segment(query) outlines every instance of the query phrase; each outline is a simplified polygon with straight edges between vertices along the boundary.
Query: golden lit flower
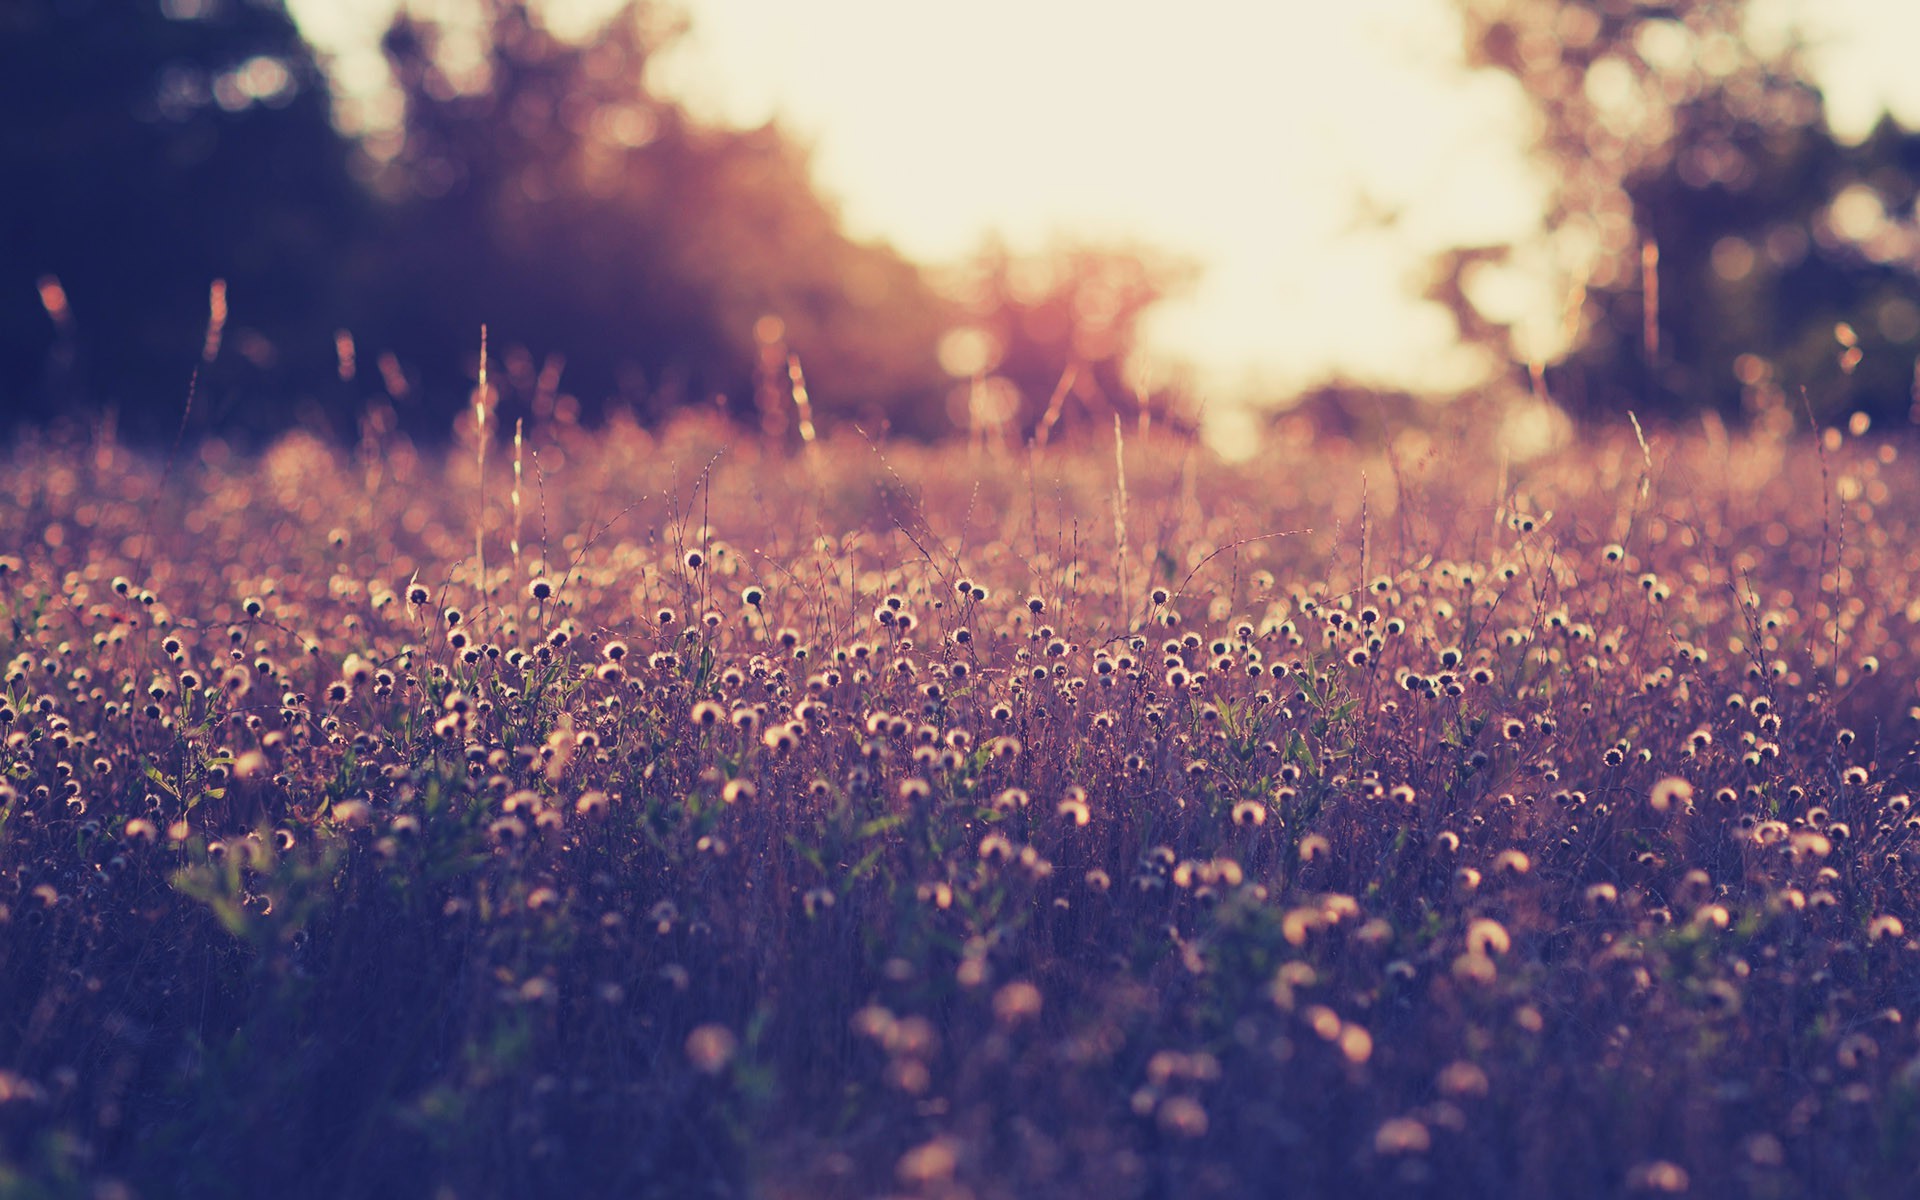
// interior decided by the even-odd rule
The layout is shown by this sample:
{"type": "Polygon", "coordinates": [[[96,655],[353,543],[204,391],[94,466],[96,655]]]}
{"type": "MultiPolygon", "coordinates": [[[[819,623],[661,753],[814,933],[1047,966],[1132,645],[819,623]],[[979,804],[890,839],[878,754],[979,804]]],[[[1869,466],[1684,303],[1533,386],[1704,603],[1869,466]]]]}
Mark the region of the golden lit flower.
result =
{"type": "Polygon", "coordinates": [[[1431,1136],[1426,1126],[1416,1119],[1402,1116],[1388,1119],[1377,1130],[1374,1139],[1374,1150],[1384,1156],[1425,1154],[1431,1148],[1431,1136]]]}
{"type": "Polygon", "coordinates": [[[726,1069],[736,1054],[738,1047],[737,1037],[725,1026],[710,1023],[698,1026],[689,1033],[685,1043],[685,1051],[689,1062],[697,1072],[711,1076],[717,1075],[726,1069]]]}
{"type": "Polygon", "coordinates": [[[1012,1025],[1036,1018],[1042,1009],[1043,997],[1039,989],[1029,982],[1022,980],[1008,983],[997,990],[993,999],[993,1008],[996,1018],[1003,1024],[1012,1025]]]}

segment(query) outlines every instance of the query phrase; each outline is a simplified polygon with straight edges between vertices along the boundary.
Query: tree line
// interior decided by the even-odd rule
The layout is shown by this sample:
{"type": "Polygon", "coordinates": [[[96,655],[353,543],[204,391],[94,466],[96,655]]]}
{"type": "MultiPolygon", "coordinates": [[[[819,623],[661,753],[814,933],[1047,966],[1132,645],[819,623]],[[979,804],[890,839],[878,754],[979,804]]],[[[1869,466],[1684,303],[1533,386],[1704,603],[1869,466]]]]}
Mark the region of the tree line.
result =
{"type": "MultiPolygon", "coordinates": [[[[701,123],[648,85],[647,67],[677,33],[654,4],[634,0],[581,41],[555,36],[530,0],[478,0],[485,50],[479,69],[448,70],[443,24],[403,10],[381,42],[404,111],[396,136],[363,141],[340,131],[323,66],[279,0],[17,0],[0,7],[0,155],[12,182],[0,189],[0,422],[111,421],[125,436],[167,438],[181,427],[263,435],[299,422],[348,434],[371,404],[404,429],[438,435],[470,400],[485,322],[500,403],[529,414],[595,417],[617,406],[645,420],[685,406],[718,406],[746,424],[788,434],[791,389],[803,379],[823,420],[854,420],[918,437],[989,426],[1003,436],[1038,436],[1091,414],[1179,413],[1178,389],[1142,393],[1124,370],[1143,314],[1192,280],[1190,266],[1137,247],[1060,246],[1037,265],[987,246],[956,289],[888,247],[851,238],[812,182],[807,154],[776,126],[732,130],[701,123]]],[[[1737,420],[1801,408],[1907,419],[1920,349],[1920,136],[1888,121],[1857,146],[1833,136],[1797,46],[1761,53],[1743,34],[1743,0],[1575,3],[1570,0],[1457,0],[1472,65],[1512,76],[1527,94],[1556,186],[1533,242],[1458,248],[1434,264],[1429,290],[1519,386],[1542,388],[1578,414],[1716,412],[1737,420]],[[1511,326],[1476,305],[1475,275],[1531,256],[1555,263],[1566,281],[1570,346],[1552,362],[1532,362],[1511,326]]]]}

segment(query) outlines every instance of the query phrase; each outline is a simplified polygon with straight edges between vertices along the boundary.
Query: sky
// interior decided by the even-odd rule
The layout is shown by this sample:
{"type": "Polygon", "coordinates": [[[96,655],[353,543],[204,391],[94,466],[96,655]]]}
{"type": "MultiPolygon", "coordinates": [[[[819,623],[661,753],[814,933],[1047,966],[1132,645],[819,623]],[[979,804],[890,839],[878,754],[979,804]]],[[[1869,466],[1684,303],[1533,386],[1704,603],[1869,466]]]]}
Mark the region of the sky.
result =
{"type": "MultiPolygon", "coordinates": [[[[813,148],[816,183],[842,207],[849,229],[932,265],[958,261],[996,234],[1016,249],[1041,249],[1051,237],[1136,241],[1191,257],[1204,269],[1198,286],[1160,309],[1145,332],[1148,369],[1189,371],[1215,416],[1275,401],[1330,375],[1436,392],[1467,385],[1485,364],[1452,343],[1446,314],[1417,298],[1423,263],[1447,246],[1514,237],[1536,224],[1547,183],[1524,155],[1527,123],[1518,90],[1499,75],[1465,72],[1448,0],[996,0],[938,5],[902,0],[686,0],[689,34],[658,64],[653,83],[706,118],[744,126],[775,119],[813,148]]],[[[1763,38],[1797,26],[1812,39],[1814,66],[1837,130],[1858,137],[1885,109],[1920,127],[1920,0],[1754,0],[1754,26],[1763,38]]],[[[356,95],[376,95],[382,70],[375,42],[396,0],[288,0],[308,36],[332,57],[339,85],[356,95]]],[[[1510,277],[1504,302],[1534,318],[1525,334],[1549,350],[1565,284],[1544,275],[1510,277]]],[[[563,31],[586,29],[617,0],[552,0],[553,20],[563,31]]],[[[463,0],[413,0],[416,9],[457,11],[463,0]]]]}

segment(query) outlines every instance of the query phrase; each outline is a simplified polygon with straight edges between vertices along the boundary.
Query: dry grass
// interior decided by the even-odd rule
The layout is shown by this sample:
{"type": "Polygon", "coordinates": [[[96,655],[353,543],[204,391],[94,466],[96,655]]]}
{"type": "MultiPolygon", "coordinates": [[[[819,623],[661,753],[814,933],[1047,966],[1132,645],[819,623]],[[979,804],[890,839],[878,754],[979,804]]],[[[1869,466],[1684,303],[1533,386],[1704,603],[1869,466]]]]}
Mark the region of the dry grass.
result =
{"type": "Polygon", "coordinates": [[[17,447],[0,483],[0,662],[0,1119],[9,1194],[86,1195],[115,1180],[141,1195],[1248,1195],[1894,1195],[1920,1170],[1914,784],[1916,476],[1908,446],[1831,434],[1826,445],[1628,433],[1507,471],[1472,432],[1374,459],[1338,445],[1275,451],[1240,469],[1149,438],[1015,460],[827,437],[791,460],[694,420],[661,433],[528,428],[523,477],[476,517],[475,453],[426,456],[390,437],[346,455],[297,439],[243,461],[213,445],[170,474],[114,445],[17,447]]]}

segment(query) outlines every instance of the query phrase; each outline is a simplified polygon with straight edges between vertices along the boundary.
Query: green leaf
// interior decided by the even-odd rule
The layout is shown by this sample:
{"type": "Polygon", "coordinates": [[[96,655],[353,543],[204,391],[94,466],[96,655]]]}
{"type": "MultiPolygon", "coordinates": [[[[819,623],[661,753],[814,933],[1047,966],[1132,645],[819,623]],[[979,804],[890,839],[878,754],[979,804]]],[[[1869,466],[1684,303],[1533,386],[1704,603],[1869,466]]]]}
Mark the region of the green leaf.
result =
{"type": "Polygon", "coordinates": [[[1299,765],[1307,774],[1317,774],[1318,767],[1311,749],[1303,735],[1296,731],[1290,734],[1285,756],[1299,765]]]}
{"type": "Polygon", "coordinates": [[[143,767],[143,773],[146,778],[175,799],[179,799],[179,793],[173,784],[169,782],[156,766],[149,763],[143,767]]]}
{"type": "Polygon", "coordinates": [[[803,859],[824,874],[827,873],[823,857],[819,848],[805,844],[795,835],[788,835],[786,841],[790,848],[803,859]]]}
{"type": "Polygon", "coordinates": [[[885,846],[875,848],[850,867],[842,886],[839,890],[843,896],[851,890],[851,885],[871,873],[885,852],[885,846]]]}

